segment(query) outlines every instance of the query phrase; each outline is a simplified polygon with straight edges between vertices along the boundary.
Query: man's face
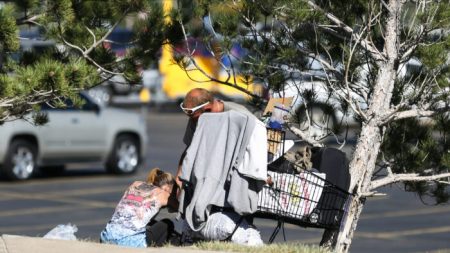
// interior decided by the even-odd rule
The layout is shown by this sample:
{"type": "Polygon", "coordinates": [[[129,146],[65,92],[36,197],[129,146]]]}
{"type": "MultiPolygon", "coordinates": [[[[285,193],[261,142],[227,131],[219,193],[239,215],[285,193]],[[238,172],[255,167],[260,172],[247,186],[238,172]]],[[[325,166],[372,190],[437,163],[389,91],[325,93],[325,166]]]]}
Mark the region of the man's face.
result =
{"type": "Polygon", "coordinates": [[[211,111],[211,108],[212,106],[210,102],[206,102],[196,106],[195,105],[191,105],[188,103],[185,104],[183,103],[180,104],[181,109],[185,112],[185,114],[191,118],[192,120],[197,121],[201,114],[206,111],[211,111]]]}

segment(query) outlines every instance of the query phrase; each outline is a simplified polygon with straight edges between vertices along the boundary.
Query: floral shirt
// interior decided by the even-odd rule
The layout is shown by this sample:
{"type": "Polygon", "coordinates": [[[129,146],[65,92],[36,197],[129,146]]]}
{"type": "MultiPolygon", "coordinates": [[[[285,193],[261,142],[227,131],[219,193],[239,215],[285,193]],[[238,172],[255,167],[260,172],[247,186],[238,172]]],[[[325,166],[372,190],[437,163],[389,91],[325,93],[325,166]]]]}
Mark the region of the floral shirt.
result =
{"type": "Polygon", "coordinates": [[[100,236],[102,242],[135,247],[147,247],[145,236],[145,228],[152,218],[158,213],[161,206],[156,197],[156,191],[157,187],[140,181],[136,181],[127,189],[117,206],[113,215],[100,236]]]}

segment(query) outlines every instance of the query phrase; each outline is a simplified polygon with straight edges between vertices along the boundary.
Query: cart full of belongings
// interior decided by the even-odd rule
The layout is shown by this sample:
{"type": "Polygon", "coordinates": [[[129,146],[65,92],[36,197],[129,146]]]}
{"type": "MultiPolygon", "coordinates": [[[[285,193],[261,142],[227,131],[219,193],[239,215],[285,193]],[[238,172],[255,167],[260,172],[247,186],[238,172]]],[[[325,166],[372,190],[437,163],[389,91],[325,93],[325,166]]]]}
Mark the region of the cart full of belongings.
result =
{"type": "Polygon", "coordinates": [[[349,182],[348,165],[344,154],[337,149],[324,149],[315,151],[311,158],[312,167],[305,167],[283,156],[285,148],[285,131],[278,129],[271,129],[254,117],[235,111],[228,112],[203,114],[198,121],[196,130],[183,162],[180,178],[183,183],[183,190],[180,197],[179,213],[184,222],[182,240],[230,240],[239,244],[259,245],[263,243],[259,233],[252,223],[254,217],[274,219],[279,222],[268,242],[271,242],[285,222],[308,227],[337,228],[344,214],[346,200],[350,197],[347,191],[349,182]],[[340,186],[330,179],[337,175],[340,186]],[[330,165],[341,163],[337,169],[330,165]],[[327,157],[331,157],[331,163],[327,157]]]}
{"type": "Polygon", "coordinates": [[[344,152],[334,148],[312,148],[308,146],[304,146],[291,150],[286,153],[284,151],[286,141],[284,131],[279,129],[267,129],[268,135],[269,156],[275,156],[275,160],[268,165],[268,175],[270,179],[259,194],[258,209],[252,217],[275,219],[278,223],[269,240],[271,244],[282,227],[284,236],[284,222],[305,227],[312,227],[328,229],[338,229],[345,214],[347,202],[351,195],[348,191],[350,180],[348,161],[344,152]],[[277,153],[284,154],[281,158],[277,153]]]}

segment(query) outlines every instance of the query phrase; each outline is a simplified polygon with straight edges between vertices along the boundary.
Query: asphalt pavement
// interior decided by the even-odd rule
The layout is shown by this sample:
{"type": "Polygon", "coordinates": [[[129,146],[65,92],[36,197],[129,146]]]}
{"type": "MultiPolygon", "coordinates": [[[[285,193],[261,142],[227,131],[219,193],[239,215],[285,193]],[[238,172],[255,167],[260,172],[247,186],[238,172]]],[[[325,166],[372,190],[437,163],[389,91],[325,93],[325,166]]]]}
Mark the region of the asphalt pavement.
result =
{"type": "MultiPolygon", "coordinates": [[[[72,165],[64,175],[56,177],[39,177],[26,182],[10,182],[0,181],[0,234],[7,234],[31,236],[42,236],[59,224],[71,223],[78,227],[77,238],[87,241],[98,241],[98,235],[110,218],[118,201],[126,188],[133,180],[144,179],[150,168],[157,167],[175,173],[180,155],[184,148],[182,139],[187,118],[176,110],[166,110],[162,113],[150,108],[147,113],[147,120],[149,136],[149,146],[144,168],[133,176],[114,176],[106,174],[100,164],[85,166],[72,165]]],[[[357,228],[350,252],[450,252],[450,205],[426,206],[412,193],[405,193],[400,185],[382,188],[382,191],[389,195],[368,200],[357,228]]],[[[315,244],[319,243],[323,230],[314,228],[303,228],[295,225],[285,224],[285,235],[287,240],[315,244]]],[[[256,219],[254,224],[260,229],[263,239],[267,241],[276,225],[275,221],[256,219]]],[[[158,216],[162,217],[175,217],[163,209],[158,216]]],[[[283,241],[283,236],[281,231],[275,241],[283,241]]],[[[345,150],[350,153],[352,147],[348,146],[345,150]]]]}

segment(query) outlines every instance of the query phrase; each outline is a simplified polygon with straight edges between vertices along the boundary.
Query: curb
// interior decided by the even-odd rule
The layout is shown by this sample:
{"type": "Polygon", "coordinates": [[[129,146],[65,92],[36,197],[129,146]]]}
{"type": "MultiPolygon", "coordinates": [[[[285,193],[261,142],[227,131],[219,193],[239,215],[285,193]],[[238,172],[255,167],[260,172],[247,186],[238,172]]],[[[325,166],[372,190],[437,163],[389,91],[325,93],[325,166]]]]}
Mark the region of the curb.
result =
{"type": "Polygon", "coordinates": [[[159,252],[163,251],[167,253],[185,253],[183,252],[194,253],[198,252],[207,253],[212,253],[218,251],[206,251],[194,249],[190,249],[182,247],[147,248],[133,248],[120,246],[109,244],[102,244],[93,242],[81,241],[46,239],[39,237],[32,237],[3,234],[0,238],[0,253],[29,253],[27,252],[40,253],[102,253],[106,252],[111,253],[144,253],[159,252]]]}
{"type": "Polygon", "coordinates": [[[6,244],[4,242],[3,237],[0,237],[0,253],[6,253],[8,252],[6,246],[6,244]]]}

